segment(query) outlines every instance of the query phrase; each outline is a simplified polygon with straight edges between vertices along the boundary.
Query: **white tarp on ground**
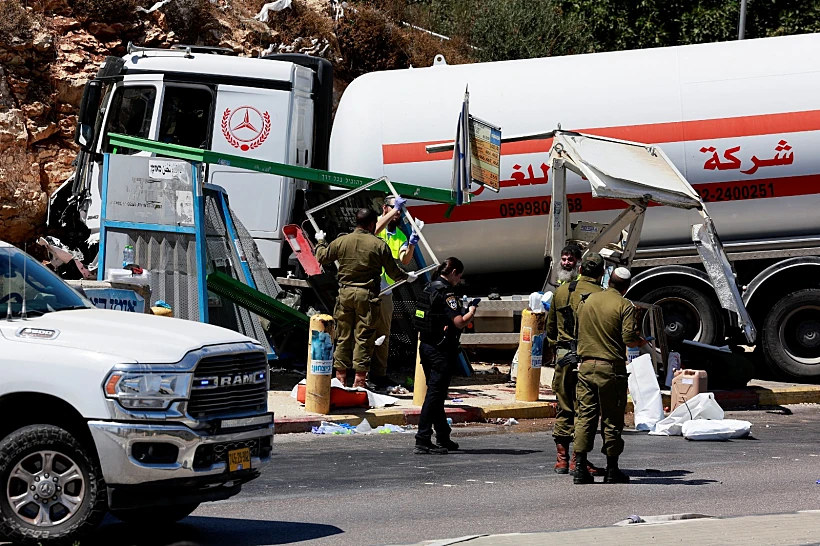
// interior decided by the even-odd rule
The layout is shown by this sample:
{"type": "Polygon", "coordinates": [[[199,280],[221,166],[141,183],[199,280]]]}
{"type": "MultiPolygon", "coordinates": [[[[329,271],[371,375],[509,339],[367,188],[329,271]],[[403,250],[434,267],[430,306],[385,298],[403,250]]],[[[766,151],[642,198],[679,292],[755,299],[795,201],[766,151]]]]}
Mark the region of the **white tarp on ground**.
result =
{"type": "Polygon", "coordinates": [[[713,393],[700,393],[678,407],[673,411],[664,419],[656,423],[655,430],[649,433],[652,435],[664,435],[673,436],[682,435],[682,425],[687,421],[699,419],[705,419],[720,420],[724,418],[724,411],[715,400],[713,393]]]}
{"type": "Polygon", "coordinates": [[[674,410],[670,415],[656,424],[655,429],[648,434],[652,435],[683,436],[690,440],[725,440],[749,436],[752,424],[747,421],[728,419],[724,419],[724,411],[715,400],[713,393],[700,393],[674,410]]]}
{"type": "Polygon", "coordinates": [[[633,400],[635,429],[639,431],[653,431],[657,423],[664,418],[663,403],[660,390],[650,354],[644,354],[634,359],[627,367],[629,392],[633,400]]]}
{"type": "Polygon", "coordinates": [[[731,439],[745,437],[750,434],[752,424],[747,421],[730,419],[714,420],[710,420],[699,419],[685,422],[682,426],[682,435],[689,440],[712,440],[723,441],[731,439]]]}
{"type": "MultiPolygon", "coordinates": [[[[335,377],[331,379],[331,388],[341,388],[350,392],[362,391],[367,393],[369,406],[373,408],[379,408],[395,404],[399,401],[397,398],[385,395],[378,394],[363,388],[354,388],[346,387],[335,377]]],[[[291,390],[291,398],[297,398],[298,385],[306,384],[306,379],[303,379],[291,390]]]]}

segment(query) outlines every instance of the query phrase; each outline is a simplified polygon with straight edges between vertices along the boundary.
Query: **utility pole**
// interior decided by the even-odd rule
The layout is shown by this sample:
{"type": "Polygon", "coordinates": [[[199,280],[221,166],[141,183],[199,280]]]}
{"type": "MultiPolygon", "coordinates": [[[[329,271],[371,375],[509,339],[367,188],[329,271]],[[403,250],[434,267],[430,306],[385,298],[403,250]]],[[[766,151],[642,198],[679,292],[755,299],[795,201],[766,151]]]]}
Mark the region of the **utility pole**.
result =
{"type": "Polygon", "coordinates": [[[741,0],[739,19],[738,36],[738,40],[743,40],[745,36],[746,14],[747,0],[741,0]]]}

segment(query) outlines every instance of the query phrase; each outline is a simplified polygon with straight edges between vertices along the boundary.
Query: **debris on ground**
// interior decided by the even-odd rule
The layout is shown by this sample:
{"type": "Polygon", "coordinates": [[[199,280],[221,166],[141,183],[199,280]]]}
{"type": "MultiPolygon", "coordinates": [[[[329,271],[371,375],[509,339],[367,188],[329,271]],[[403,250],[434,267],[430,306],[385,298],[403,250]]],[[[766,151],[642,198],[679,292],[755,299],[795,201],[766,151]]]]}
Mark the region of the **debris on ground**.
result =
{"type": "Polygon", "coordinates": [[[337,423],[322,421],[320,425],[312,427],[312,434],[346,435],[359,434],[379,434],[402,433],[409,433],[413,431],[413,425],[400,426],[391,424],[382,425],[376,428],[372,428],[368,421],[365,418],[359,425],[355,426],[345,423],[337,423]]]}
{"type": "Polygon", "coordinates": [[[488,419],[488,423],[501,425],[506,426],[519,425],[518,421],[514,418],[498,418],[494,419],[488,419]]]}
{"type": "Polygon", "coordinates": [[[406,395],[410,394],[410,391],[404,387],[400,385],[391,386],[386,388],[386,393],[390,395],[406,395]]]}

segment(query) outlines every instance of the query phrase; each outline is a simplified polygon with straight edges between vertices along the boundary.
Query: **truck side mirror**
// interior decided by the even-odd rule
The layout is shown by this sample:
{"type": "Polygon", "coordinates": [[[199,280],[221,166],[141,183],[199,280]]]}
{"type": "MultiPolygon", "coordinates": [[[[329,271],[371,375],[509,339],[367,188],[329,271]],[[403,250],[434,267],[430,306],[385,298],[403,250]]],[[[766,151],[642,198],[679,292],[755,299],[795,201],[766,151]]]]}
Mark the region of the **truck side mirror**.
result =
{"type": "Polygon", "coordinates": [[[78,119],[78,124],[75,133],[75,142],[82,148],[87,151],[92,151],[95,134],[95,124],[99,109],[103,85],[101,81],[97,80],[90,80],[86,85],[83,94],[78,119]]]}

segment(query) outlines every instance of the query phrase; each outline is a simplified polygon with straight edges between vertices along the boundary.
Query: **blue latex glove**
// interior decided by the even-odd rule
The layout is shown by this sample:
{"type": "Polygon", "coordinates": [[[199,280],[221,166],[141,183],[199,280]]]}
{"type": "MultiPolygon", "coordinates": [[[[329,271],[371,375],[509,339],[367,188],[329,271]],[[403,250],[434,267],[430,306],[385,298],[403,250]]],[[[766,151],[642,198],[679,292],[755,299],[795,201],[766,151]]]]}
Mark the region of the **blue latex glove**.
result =
{"type": "Polygon", "coordinates": [[[468,306],[468,308],[471,307],[478,307],[479,304],[481,300],[479,299],[481,298],[473,298],[475,299],[471,300],[468,306]]]}
{"type": "Polygon", "coordinates": [[[406,206],[405,205],[407,201],[406,199],[401,197],[402,196],[399,196],[395,198],[393,208],[397,209],[401,209],[406,206]]]}
{"type": "Polygon", "coordinates": [[[414,230],[408,240],[408,244],[411,245],[416,245],[420,242],[420,237],[414,230]]]}

